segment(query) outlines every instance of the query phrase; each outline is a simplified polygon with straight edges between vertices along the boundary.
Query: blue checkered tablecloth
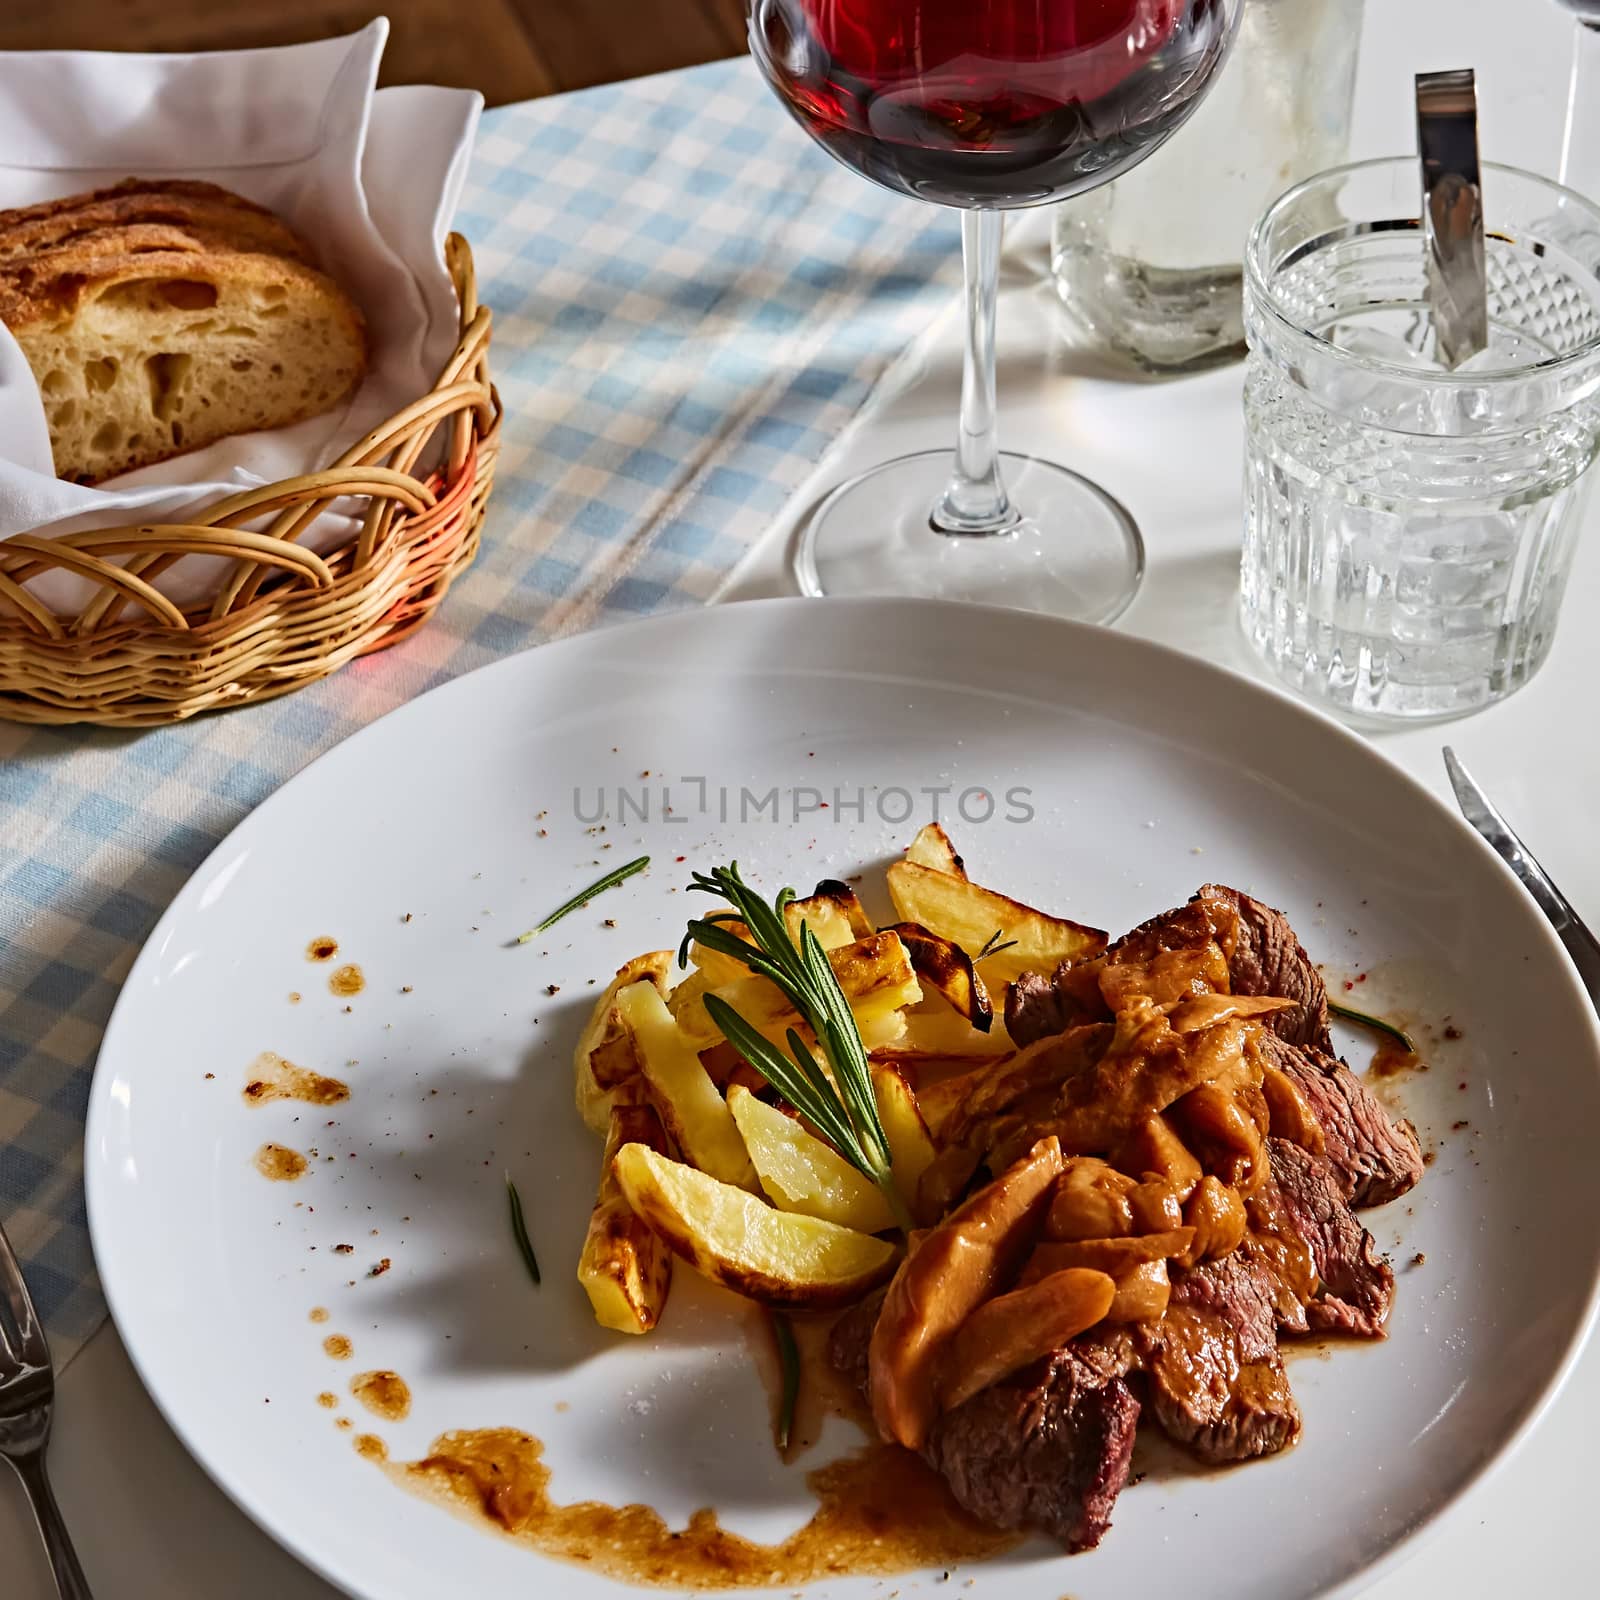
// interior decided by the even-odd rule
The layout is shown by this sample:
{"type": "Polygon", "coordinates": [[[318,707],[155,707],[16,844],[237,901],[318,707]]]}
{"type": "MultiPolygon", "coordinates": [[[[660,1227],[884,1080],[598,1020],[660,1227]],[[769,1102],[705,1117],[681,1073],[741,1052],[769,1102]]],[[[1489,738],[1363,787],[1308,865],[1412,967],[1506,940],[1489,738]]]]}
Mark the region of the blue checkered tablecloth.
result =
{"type": "Polygon", "coordinates": [[[549,638],[636,614],[705,602],[861,404],[884,369],[948,299],[958,278],[959,228],[947,213],[889,196],[829,161],[790,123],[746,60],[501,109],[486,115],[458,225],[475,247],[482,297],[494,310],[493,370],[506,406],[504,441],[481,554],[426,629],[407,642],[283,700],[141,735],[91,730],[28,730],[0,722],[0,1210],[60,1359],[67,1359],[103,1318],[84,1216],[81,1139],[91,1074],[103,1027],[135,954],[186,877],[246,812],[317,755],[375,717],[448,678],[549,638]]]}

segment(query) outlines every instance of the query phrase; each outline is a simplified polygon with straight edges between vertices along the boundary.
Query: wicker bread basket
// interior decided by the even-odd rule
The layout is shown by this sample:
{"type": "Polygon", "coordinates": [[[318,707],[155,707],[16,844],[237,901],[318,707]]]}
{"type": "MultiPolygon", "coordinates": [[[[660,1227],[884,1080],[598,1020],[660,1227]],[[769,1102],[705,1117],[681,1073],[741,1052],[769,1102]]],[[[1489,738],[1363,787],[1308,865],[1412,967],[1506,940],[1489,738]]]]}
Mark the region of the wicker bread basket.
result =
{"type": "Polygon", "coordinates": [[[391,645],[419,628],[475,553],[498,448],[500,407],[487,372],[491,314],[477,303],[471,251],[462,236],[451,234],[445,252],[460,308],[460,341],[431,391],[375,429],[325,470],[226,497],[183,524],[123,525],[50,537],[28,533],[0,543],[0,718],[32,723],[154,726],[210,710],[276,697],[327,675],[354,658],[391,645]],[[213,600],[182,610],[154,586],[162,571],[189,554],[221,556],[234,562],[213,600]],[[55,615],[25,585],[52,568],[89,579],[98,589],[75,615],[55,615]],[[355,536],[328,555],[316,555],[296,542],[335,501],[365,509],[355,536]],[[412,469],[439,430],[445,446],[438,468],[423,478],[412,469]],[[271,515],[258,532],[241,527],[271,515]]]}

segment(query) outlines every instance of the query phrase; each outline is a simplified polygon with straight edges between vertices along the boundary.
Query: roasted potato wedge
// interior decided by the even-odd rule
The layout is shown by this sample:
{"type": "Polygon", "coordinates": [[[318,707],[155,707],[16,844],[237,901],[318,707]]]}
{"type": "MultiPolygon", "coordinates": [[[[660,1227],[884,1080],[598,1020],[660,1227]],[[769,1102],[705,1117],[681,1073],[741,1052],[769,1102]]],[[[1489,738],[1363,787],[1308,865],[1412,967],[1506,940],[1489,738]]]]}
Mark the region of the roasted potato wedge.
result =
{"type": "Polygon", "coordinates": [[[973,1065],[1013,1054],[1015,1049],[997,1012],[987,1031],[980,1031],[935,990],[925,989],[923,1000],[905,1012],[905,1029],[894,1047],[900,1056],[914,1067],[926,1061],[930,1070],[937,1070],[940,1063],[973,1065]]]}
{"type": "Polygon", "coordinates": [[[869,1054],[880,1050],[892,1052],[899,1048],[907,1034],[907,1012],[902,1009],[868,1010],[865,1015],[856,1014],[858,1032],[869,1054]]]}
{"type": "Polygon", "coordinates": [[[791,937],[798,941],[801,922],[808,922],[824,948],[835,948],[869,936],[875,931],[853,889],[838,880],[822,880],[810,896],[790,902],[785,911],[785,922],[791,937]]]}
{"type": "Polygon", "coordinates": [[[972,959],[957,943],[934,934],[916,922],[902,922],[893,927],[908,951],[914,969],[925,991],[932,989],[942,996],[952,1010],[981,1034],[990,1033],[994,1020],[994,1012],[986,986],[974,967],[972,959]]]}
{"type": "Polygon", "coordinates": [[[725,1040],[698,1052],[701,1062],[714,1083],[726,1093],[726,1089],[734,1074],[745,1063],[734,1047],[725,1040]]]}
{"type": "MultiPolygon", "coordinates": [[[[703,1015],[703,998],[714,986],[705,970],[697,967],[686,975],[667,995],[668,1010],[681,1024],[686,1015],[703,1015]]],[[[722,1040],[718,1034],[714,1039],[706,1040],[698,1044],[698,1048],[705,1049],[722,1040]]],[[[741,968],[742,978],[750,977],[749,970],[741,968]]]]}
{"type": "MultiPolygon", "coordinates": [[[[827,952],[829,960],[860,1025],[882,1017],[920,999],[922,992],[904,945],[894,933],[884,931],[827,952]]],[[[715,992],[759,1032],[782,1045],[787,1029],[799,1025],[799,1018],[779,989],[763,977],[748,975],[736,983],[715,988],[715,992]]],[[[705,1049],[722,1037],[705,1011],[703,984],[683,1002],[677,1000],[687,983],[674,992],[673,1013],[694,1049],[705,1049]]]]}
{"type": "Polygon", "coordinates": [[[818,1218],[867,1233],[883,1232],[894,1225],[893,1213],[883,1193],[827,1143],[809,1132],[798,1120],[756,1098],[746,1089],[736,1086],[729,1092],[728,1103],[766,1196],[780,1209],[818,1218]]]}
{"type": "Polygon", "coordinates": [[[618,992],[616,1004],[624,1023],[634,1038],[642,1074],[668,1133],[686,1157],[705,1172],[725,1183],[754,1190],[757,1179],[743,1140],[724,1099],[657,990],[648,982],[632,984],[618,992]]]}
{"type": "Polygon", "coordinates": [[[589,1070],[595,1085],[603,1091],[617,1090],[638,1076],[640,1068],[635,1038],[622,1022],[619,1010],[613,1005],[603,1037],[589,1055],[589,1070]]]}
{"type": "Polygon", "coordinates": [[[896,1254],[894,1245],[868,1234],[796,1212],[780,1211],[742,1189],[722,1183],[694,1168],[667,1158],[642,1143],[623,1145],[612,1166],[627,1203],[675,1253],[704,1275],[757,1302],[779,1309],[818,1310],[841,1306],[856,1301],[890,1274],[896,1254]]]}
{"type": "Polygon", "coordinates": [[[1100,953],[1108,946],[1105,932],[1047,914],[971,882],[906,859],[892,864],[887,873],[888,888],[899,920],[917,923],[962,947],[973,959],[997,936],[1010,946],[982,959],[981,966],[985,981],[993,986],[1012,981],[1023,971],[1051,972],[1062,960],[1081,960],[1100,953]]]}
{"type": "Polygon", "coordinates": [[[909,862],[965,880],[966,876],[965,866],[943,826],[937,823],[930,823],[921,828],[906,851],[905,858],[909,862]]]}
{"type": "Polygon", "coordinates": [[[931,1136],[921,1115],[915,1094],[907,1081],[895,1068],[874,1066],[872,1075],[880,1119],[890,1147],[892,1171],[896,1187],[908,1209],[914,1209],[922,1176],[934,1159],[935,1151],[931,1136]]]}
{"type": "Polygon", "coordinates": [[[672,1254],[665,1244],[628,1204],[611,1168],[615,1156],[624,1144],[637,1143],[666,1155],[667,1137],[657,1112],[647,1104],[619,1104],[612,1107],[597,1199],[579,1258],[577,1276],[590,1301],[597,1321],[603,1326],[624,1333],[645,1334],[655,1326],[667,1300],[671,1284],[672,1254]]]}
{"type": "Polygon", "coordinates": [[[608,1134],[610,1109],[616,1084],[626,1079],[636,1067],[632,1043],[614,1006],[620,989],[645,980],[664,992],[674,953],[667,951],[655,951],[636,957],[623,965],[596,1001],[575,1052],[575,1096],[578,1111],[589,1127],[602,1136],[608,1134]],[[590,1058],[599,1051],[609,1082],[605,1088],[597,1082],[590,1058]]]}
{"type": "MultiPolygon", "coordinates": [[[[748,966],[736,957],[704,946],[698,940],[690,944],[689,959],[697,973],[703,974],[707,985],[716,986],[737,981],[750,975],[748,966]]],[[[726,932],[749,943],[749,931],[742,921],[729,920],[721,925],[726,932]]]]}

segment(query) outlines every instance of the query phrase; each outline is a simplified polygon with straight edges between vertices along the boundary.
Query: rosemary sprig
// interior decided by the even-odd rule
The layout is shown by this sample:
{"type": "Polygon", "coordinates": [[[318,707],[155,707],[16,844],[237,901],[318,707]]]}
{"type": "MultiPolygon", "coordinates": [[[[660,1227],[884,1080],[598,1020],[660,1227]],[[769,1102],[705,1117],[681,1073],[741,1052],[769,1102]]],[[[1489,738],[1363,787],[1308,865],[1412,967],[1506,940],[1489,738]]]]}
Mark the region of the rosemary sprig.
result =
{"type": "Polygon", "coordinates": [[[539,1287],[542,1281],[539,1265],[526,1228],[522,1206],[517,1188],[507,1171],[505,1177],[512,1233],[534,1285],[539,1287]]]}
{"type": "Polygon", "coordinates": [[[998,928],[973,959],[979,961],[999,952],[1016,946],[1019,941],[1014,939],[1001,942],[1004,930],[998,928]]]}
{"type": "Polygon", "coordinates": [[[617,886],[649,865],[650,857],[646,855],[634,859],[613,870],[564,903],[533,928],[518,936],[516,944],[525,944],[547,930],[563,917],[587,904],[590,899],[602,892],[617,886]]]}
{"type": "Polygon", "coordinates": [[[775,1442],[780,1453],[788,1450],[792,1431],[800,1382],[800,1363],[797,1345],[789,1318],[781,1311],[769,1310],[768,1316],[779,1357],[781,1377],[780,1399],[775,1431],[775,1442]]]}
{"type": "Polygon", "coordinates": [[[1416,1048],[1412,1039],[1403,1029],[1376,1016],[1330,1001],[1327,1006],[1331,1013],[1357,1025],[1371,1029],[1396,1041],[1410,1054],[1416,1054],[1416,1048]]]}
{"type": "Polygon", "coordinates": [[[678,959],[684,966],[691,941],[734,958],[776,985],[808,1026],[824,1057],[825,1068],[796,1029],[787,1029],[788,1055],[769,1041],[714,992],[705,996],[706,1014],[737,1051],[885,1195],[898,1224],[909,1232],[913,1222],[893,1182],[888,1142],[878,1114],[868,1058],[853,1015],[826,954],[809,925],[802,923],[798,944],[790,938],[784,919],[785,908],[795,897],[793,889],[783,888],[770,905],[742,880],[736,862],[708,873],[694,872],[689,888],[726,900],[733,910],[690,921],[678,959]],[[725,928],[724,923],[741,920],[749,934],[749,942],[725,928]]]}

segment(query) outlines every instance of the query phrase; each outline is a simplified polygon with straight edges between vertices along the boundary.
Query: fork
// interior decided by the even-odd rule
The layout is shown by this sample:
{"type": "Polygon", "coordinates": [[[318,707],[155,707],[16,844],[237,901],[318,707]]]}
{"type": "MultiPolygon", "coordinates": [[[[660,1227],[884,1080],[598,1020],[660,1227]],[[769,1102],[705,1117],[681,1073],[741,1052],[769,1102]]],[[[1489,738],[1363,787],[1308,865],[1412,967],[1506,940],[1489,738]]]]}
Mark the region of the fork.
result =
{"type": "Polygon", "coordinates": [[[0,1226],[0,1455],[8,1458],[26,1490],[47,1551],[60,1600],[93,1600],[48,1480],[44,1456],[52,1420],[54,1397],[54,1374],[46,1339],[4,1229],[0,1226]]]}

